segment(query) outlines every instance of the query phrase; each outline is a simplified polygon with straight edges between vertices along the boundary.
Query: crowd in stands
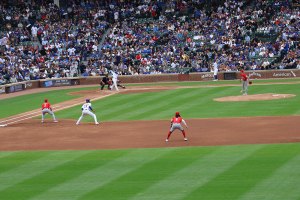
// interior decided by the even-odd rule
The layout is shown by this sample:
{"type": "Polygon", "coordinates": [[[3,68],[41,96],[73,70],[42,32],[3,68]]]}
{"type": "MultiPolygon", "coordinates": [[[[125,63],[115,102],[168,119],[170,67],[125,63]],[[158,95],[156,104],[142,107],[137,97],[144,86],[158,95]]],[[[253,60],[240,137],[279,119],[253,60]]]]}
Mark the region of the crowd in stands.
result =
{"type": "Polygon", "coordinates": [[[51,0],[16,0],[12,3],[6,0],[0,2],[0,9],[4,12],[0,12],[0,84],[4,84],[27,80],[81,76],[97,76],[106,74],[108,70],[113,70],[123,75],[205,72],[211,71],[213,62],[218,62],[219,71],[235,71],[241,68],[248,70],[283,69],[300,68],[300,29],[300,9],[290,0],[246,0],[242,1],[232,0],[213,1],[195,0],[105,0],[101,1],[91,0],[69,0],[58,6],[51,0]]]}

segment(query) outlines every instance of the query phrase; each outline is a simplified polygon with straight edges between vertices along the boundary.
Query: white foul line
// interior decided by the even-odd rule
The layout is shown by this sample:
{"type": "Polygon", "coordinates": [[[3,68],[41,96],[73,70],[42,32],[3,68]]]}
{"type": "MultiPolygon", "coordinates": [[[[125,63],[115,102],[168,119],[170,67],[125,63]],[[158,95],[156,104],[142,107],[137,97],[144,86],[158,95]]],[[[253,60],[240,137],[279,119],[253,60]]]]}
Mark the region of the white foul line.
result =
{"type": "MultiPolygon", "coordinates": [[[[0,127],[4,127],[10,124],[12,124],[29,119],[36,117],[40,115],[40,111],[32,111],[34,112],[23,115],[11,118],[12,119],[5,120],[0,122],[1,123],[9,121],[12,121],[5,124],[0,124],[0,127]],[[24,116],[28,116],[30,117],[23,118],[21,117],[26,117],[24,116]],[[16,120],[13,119],[16,119],[17,119],[20,118],[22,119],[16,120]],[[29,116],[30,114],[31,116],[29,116]],[[15,121],[13,121],[12,120],[14,120],[15,121]]],[[[58,111],[72,107],[78,105],[82,104],[82,102],[78,103],[72,104],[68,106],[57,106],[53,108],[61,107],[55,111],[58,111]]],[[[109,94],[102,96],[91,99],[92,100],[96,100],[101,99],[115,94],[117,93],[111,93],[113,94],[109,94]]]]}
{"type": "Polygon", "coordinates": [[[15,119],[21,118],[27,116],[37,113],[39,113],[39,111],[33,111],[27,114],[22,115],[10,118],[6,120],[0,122],[1,123],[8,122],[6,121],[11,121],[15,119]]]}

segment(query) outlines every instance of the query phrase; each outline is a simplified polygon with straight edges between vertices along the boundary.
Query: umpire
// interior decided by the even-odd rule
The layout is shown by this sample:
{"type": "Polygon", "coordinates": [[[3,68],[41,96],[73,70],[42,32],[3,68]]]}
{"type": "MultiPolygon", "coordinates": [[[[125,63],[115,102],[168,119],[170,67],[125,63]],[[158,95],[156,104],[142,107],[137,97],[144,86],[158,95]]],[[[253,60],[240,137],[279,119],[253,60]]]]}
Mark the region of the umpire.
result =
{"type": "Polygon", "coordinates": [[[102,79],[100,83],[101,86],[101,90],[103,90],[105,86],[106,85],[107,85],[107,89],[110,90],[111,88],[110,89],[111,83],[111,81],[109,77],[108,78],[108,74],[106,74],[102,79]]]}

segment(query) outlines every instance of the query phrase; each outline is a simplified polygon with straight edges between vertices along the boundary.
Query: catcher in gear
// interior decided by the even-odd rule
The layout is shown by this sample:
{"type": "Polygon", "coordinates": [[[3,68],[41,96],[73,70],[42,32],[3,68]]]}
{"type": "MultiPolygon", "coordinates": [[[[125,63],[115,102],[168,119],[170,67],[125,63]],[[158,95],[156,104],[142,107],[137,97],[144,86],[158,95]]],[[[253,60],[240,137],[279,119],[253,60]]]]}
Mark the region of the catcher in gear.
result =
{"type": "Polygon", "coordinates": [[[108,74],[106,74],[102,79],[100,82],[101,90],[103,90],[105,86],[106,85],[107,85],[107,89],[110,90],[111,88],[112,82],[108,76],[108,74]]]}
{"type": "Polygon", "coordinates": [[[185,130],[183,128],[181,124],[182,122],[186,127],[187,129],[188,127],[184,119],[181,117],[179,112],[176,112],[174,117],[171,119],[171,123],[170,126],[171,126],[169,131],[168,134],[166,141],[167,142],[168,142],[171,135],[174,130],[177,129],[181,131],[183,135],[185,141],[187,141],[185,130]]]}

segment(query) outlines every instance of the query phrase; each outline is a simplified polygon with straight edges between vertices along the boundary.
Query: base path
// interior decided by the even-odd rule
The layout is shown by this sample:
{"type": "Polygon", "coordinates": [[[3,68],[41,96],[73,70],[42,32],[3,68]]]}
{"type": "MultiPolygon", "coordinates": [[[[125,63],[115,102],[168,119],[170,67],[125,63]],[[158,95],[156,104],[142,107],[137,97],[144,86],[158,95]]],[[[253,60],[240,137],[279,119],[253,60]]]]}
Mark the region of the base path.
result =
{"type": "Polygon", "coordinates": [[[212,119],[192,119],[186,120],[190,128],[186,130],[189,141],[184,141],[183,137],[179,131],[174,131],[168,143],[165,140],[169,126],[169,121],[138,121],[116,122],[105,122],[98,125],[91,123],[84,123],[78,126],[75,125],[75,121],[71,120],[60,121],[59,123],[54,123],[50,121],[43,124],[38,120],[28,120],[2,128],[0,134],[0,151],[17,150],[77,150],[100,149],[146,148],[163,147],[196,146],[221,145],[280,143],[295,142],[300,142],[299,124],[294,121],[300,121],[300,115],[293,117],[262,117],[240,118],[212,119]]]}
{"type": "MultiPolygon", "coordinates": [[[[169,120],[155,121],[138,121],[116,122],[104,122],[99,125],[95,125],[92,123],[83,123],[78,126],[75,125],[76,120],[60,120],[59,123],[53,123],[50,119],[42,124],[39,119],[31,119],[40,115],[40,109],[25,113],[0,120],[0,121],[9,125],[5,127],[0,127],[0,151],[31,150],[83,150],[106,149],[143,148],[168,147],[193,146],[223,145],[280,143],[295,142],[300,142],[300,123],[294,123],[300,121],[300,116],[272,117],[250,117],[234,118],[200,119],[186,119],[190,128],[186,130],[189,141],[184,141],[181,133],[177,130],[173,133],[168,144],[165,141],[169,128],[169,120]]],[[[65,109],[70,106],[79,105],[83,103],[85,98],[98,99],[115,94],[114,91],[84,91],[80,93],[82,97],[58,104],[54,105],[55,110],[65,109]]],[[[147,92],[160,90],[173,89],[173,87],[151,87],[147,88],[137,87],[120,90],[120,93],[147,92]]]]}

